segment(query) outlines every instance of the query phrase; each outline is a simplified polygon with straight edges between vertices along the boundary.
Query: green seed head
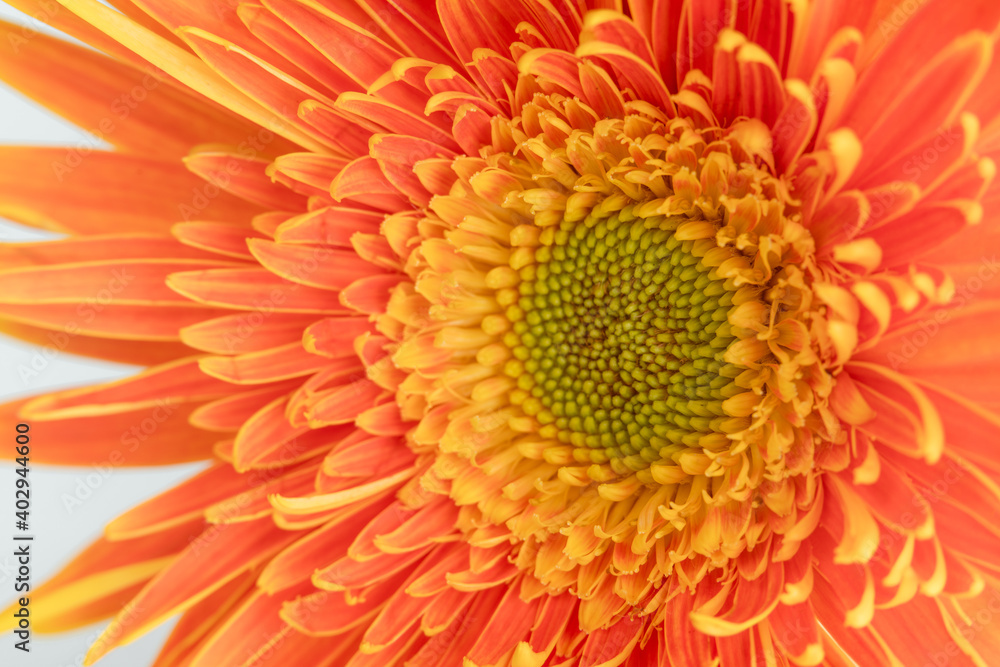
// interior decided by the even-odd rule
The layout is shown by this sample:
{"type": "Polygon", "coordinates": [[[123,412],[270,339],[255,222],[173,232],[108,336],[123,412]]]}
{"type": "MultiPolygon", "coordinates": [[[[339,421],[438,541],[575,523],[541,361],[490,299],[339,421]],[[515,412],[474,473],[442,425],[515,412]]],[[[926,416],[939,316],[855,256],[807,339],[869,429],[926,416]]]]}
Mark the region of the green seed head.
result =
{"type": "Polygon", "coordinates": [[[595,463],[608,462],[620,473],[641,470],[658,461],[673,463],[681,452],[698,445],[706,434],[719,433],[727,417],[721,403],[736,392],[733,380],[743,369],[722,360],[734,337],[725,323],[732,303],[732,291],[695,253],[695,241],[677,239],[674,231],[683,220],[660,217],[634,220],[626,209],[609,217],[562,223],[552,245],[537,249],[533,270],[524,272],[515,313],[522,313],[506,340],[519,364],[509,364],[506,369],[522,391],[522,409],[543,424],[555,424],[559,440],[573,445],[595,463]]]}

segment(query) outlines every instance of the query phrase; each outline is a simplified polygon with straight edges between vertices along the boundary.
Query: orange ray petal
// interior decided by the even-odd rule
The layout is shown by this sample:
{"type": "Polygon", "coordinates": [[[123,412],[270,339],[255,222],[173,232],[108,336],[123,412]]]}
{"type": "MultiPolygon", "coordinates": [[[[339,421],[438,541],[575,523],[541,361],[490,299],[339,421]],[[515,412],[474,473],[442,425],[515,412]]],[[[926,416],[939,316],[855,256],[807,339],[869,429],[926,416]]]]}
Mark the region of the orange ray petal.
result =
{"type": "Polygon", "coordinates": [[[72,237],[41,242],[0,244],[0,266],[6,269],[92,262],[152,259],[219,261],[218,257],[210,253],[184,245],[167,235],[141,234],[116,234],[79,237],[72,237]]]}
{"type": "Polygon", "coordinates": [[[130,18],[95,0],[63,0],[61,4],[145,60],[153,63],[191,88],[262,127],[275,127],[276,133],[304,146],[312,146],[313,142],[309,136],[286,124],[276,124],[274,114],[233,87],[196,56],[138,24],[130,18]]]}
{"type": "Polygon", "coordinates": [[[381,211],[392,212],[405,208],[405,202],[399,190],[388,180],[375,159],[367,155],[350,162],[338,175],[331,186],[331,192],[336,200],[365,205],[381,211]]]}
{"type": "Polygon", "coordinates": [[[230,262],[207,262],[195,260],[139,259],[115,260],[0,270],[0,303],[12,304],[79,303],[99,305],[109,303],[147,305],[153,303],[167,303],[182,304],[186,302],[163,284],[168,274],[178,271],[215,268],[231,266],[230,262]]]}
{"type": "Polygon", "coordinates": [[[348,160],[341,157],[318,155],[306,152],[286,154],[275,159],[268,169],[268,173],[273,180],[300,194],[325,200],[330,204],[329,186],[341,168],[347,164],[348,160]]]}
{"type": "Polygon", "coordinates": [[[414,551],[398,554],[385,554],[377,558],[362,562],[357,561],[349,557],[344,557],[325,567],[316,571],[312,578],[313,583],[319,588],[332,591],[360,589],[374,584],[400,572],[407,571],[422,560],[430,552],[430,547],[414,551]]]}
{"type": "MultiPolygon", "coordinates": [[[[89,466],[96,461],[115,466],[166,465],[208,459],[212,457],[212,446],[218,436],[192,427],[188,422],[189,415],[198,404],[175,404],[165,401],[154,407],[88,417],[77,417],[53,420],[33,419],[30,425],[32,437],[48,444],[32,451],[32,462],[64,465],[89,466]]],[[[20,423],[19,412],[31,399],[6,403],[0,407],[0,413],[11,423],[20,423]]]]}
{"type": "Polygon", "coordinates": [[[900,451],[925,458],[930,463],[935,463],[940,457],[944,448],[944,433],[940,417],[933,403],[922,389],[906,376],[880,365],[853,361],[847,367],[865,399],[873,407],[878,417],[858,427],[900,451]]]}
{"type": "MultiPolygon", "coordinates": [[[[492,665],[497,663],[520,642],[527,638],[535,622],[540,602],[538,598],[526,602],[519,597],[519,586],[510,585],[489,619],[483,625],[476,642],[469,652],[466,660],[475,665],[492,665]]],[[[585,649],[582,664],[587,664],[587,650],[585,649]]],[[[632,638],[633,643],[638,641],[638,632],[632,638]]]]}
{"type": "MultiPolygon", "coordinates": [[[[289,603],[282,608],[281,617],[295,628],[305,633],[323,636],[340,634],[363,623],[368,626],[376,615],[384,616],[393,600],[402,596],[402,593],[397,593],[406,577],[406,572],[389,578],[365,590],[361,599],[338,592],[321,591],[289,603]]],[[[409,616],[397,619],[407,624],[415,622],[417,617],[409,616]]]]}
{"type": "Polygon", "coordinates": [[[287,397],[289,392],[301,385],[300,379],[296,378],[277,383],[253,390],[233,393],[230,385],[229,396],[204,404],[193,412],[190,418],[192,425],[202,429],[220,432],[236,432],[255,413],[267,404],[281,397],[287,397]]]}
{"type": "Polygon", "coordinates": [[[173,614],[187,610],[238,576],[264,562],[272,555],[302,534],[277,529],[269,518],[252,522],[214,525],[192,541],[182,553],[135,597],[130,612],[120,614],[116,623],[95,642],[87,656],[87,663],[92,663],[114,648],[131,641],[145,633],[173,614]]]}
{"type": "Polygon", "coordinates": [[[944,609],[940,601],[921,596],[908,603],[894,608],[882,610],[875,617],[872,623],[872,630],[890,647],[897,658],[904,665],[920,664],[945,646],[955,648],[949,656],[948,664],[963,667],[986,664],[963,635],[956,623],[944,609]]]}
{"type": "Polygon", "coordinates": [[[187,222],[175,224],[170,231],[179,241],[188,246],[205,250],[209,252],[239,259],[252,261],[253,257],[247,248],[247,240],[254,238],[266,238],[265,235],[243,224],[234,224],[211,222],[187,222]]]}
{"type": "MultiPolygon", "coordinates": [[[[208,182],[208,187],[222,190],[267,209],[282,211],[303,211],[306,206],[305,198],[283,186],[273,182],[266,172],[271,160],[261,157],[257,149],[251,147],[245,151],[232,152],[219,150],[197,150],[184,158],[184,164],[188,169],[208,182]]],[[[213,218],[217,216],[204,215],[199,210],[198,217],[213,218]]],[[[205,193],[212,196],[208,189],[205,193]]]]}
{"type": "Polygon", "coordinates": [[[211,505],[251,489],[254,477],[237,473],[229,463],[217,463],[206,470],[122,514],[107,525],[105,531],[107,538],[115,542],[134,539],[153,533],[157,533],[180,524],[188,523],[196,518],[203,519],[205,508],[211,505]]]}
{"type": "Polygon", "coordinates": [[[362,259],[353,251],[312,246],[284,244],[266,240],[251,240],[249,244],[250,249],[261,265],[273,273],[290,281],[319,289],[342,290],[357,279],[382,272],[379,268],[362,259]]]}
{"type": "Polygon", "coordinates": [[[298,116],[302,121],[309,128],[336,152],[351,157],[367,154],[367,143],[372,131],[360,125],[353,119],[348,119],[333,109],[331,105],[326,105],[314,100],[307,100],[299,105],[298,116]]]}
{"type": "Polygon", "coordinates": [[[176,273],[167,277],[167,284],[175,291],[198,302],[225,307],[284,313],[330,313],[335,314],[344,312],[335,295],[328,290],[307,287],[284,279],[262,268],[228,269],[176,273]]]}
{"type": "Polygon", "coordinates": [[[243,424],[237,435],[233,453],[234,464],[238,470],[246,470],[281,450],[288,458],[298,458],[318,446],[330,447],[352,434],[355,430],[353,425],[345,425],[328,429],[313,429],[307,426],[293,427],[285,417],[286,397],[280,397],[262,408],[243,424]]]}
{"type": "Polygon", "coordinates": [[[321,3],[310,0],[303,2],[292,2],[288,0],[267,0],[266,6],[322,53],[329,61],[326,67],[340,69],[363,89],[371,85],[385,72],[390,70],[394,62],[403,55],[368,31],[341,17],[321,3]]]}
{"type": "Polygon", "coordinates": [[[479,638],[482,625],[497,607],[505,591],[502,586],[476,594],[463,597],[456,595],[447,600],[441,599],[436,606],[429,611],[425,621],[432,624],[437,631],[431,641],[424,645],[409,664],[415,667],[445,667],[458,664],[466,657],[479,638]],[[440,628],[440,624],[447,619],[451,621],[446,627],[440,628]]]}
{"type": "MultiPolygon", "coordinates": [[[[276,659],[285,664],[329,665],[331,660],[336,664],[342,664],[355,649],[356,644],[348,638],[324,639],[310,637],[293,629],[280,618],[279,613],[285,596],[274,597],[257,590],[246,597],[239,609],[205,641],[190,663],[191,667],[206,667],[220,665],[239,667],[258,665],[265,659],[276,659]]],[[[301,586],[289,592],[296,595],[308,592],[308,586],[301,586]]]]}
{"type": "Polygon", "coordinates": [[[232,391],[231,385],[206,376],[199,368],[198,358],[186,358],[148,369],[124,379],[108,383],[47,394],[33,400],[22,409],[22,413],[26,418],[47,420],[81,416],[89,417],[167,405],[177,402],[200,401],[228,394],[232,391]]]}
{"type": "Polygon", "coordinates": [[[250,477],[252,486],[233,498],[228,498],[205,508],[204,515],[209,522],[215,524],[241,523],[273,516],[273,509],[268,498],[273,494],[282,494],[290,496],[306,495],[314,491],[316,475],[320,461],[313,457],[299,465],[274,471],[273,468],[250,477]]]}
{"type": "Polygon", "coordinates": [[[608,628],[599,629],[589,635],[584,644],[583,651],[580,662],[580,667],[610,667],[629,658],[644,633],[646,623],[642,619],[625,617],[608,628]]]}
{"type": "Polygon", "coordinates": [[[265,302],[260,302],[260,308],[248,313],[240,313],[203,321],[182,329],[180,333],[181,340],[194,348],[217,354],[235,354],[257,352],[301,341],[304,331],[320,317],[314,314],[277,313],[265,302]]]}
{"type": "MultiPolygon", "coordinates": [[[[4,79],[15,88],[80,127],[91,131],[120,149],[139,155],[181,157],[196,145],[210,141],[237,144],[258,132],[256,127],[239,117],[157,75],[149,74],[85,48],[37,32],[28,40],[20,36],[21,27],[0,23],[4,43],[17,44],[17,48],[0,53],[0,70],[4,79]]],[[[283,139],[270,150],[286,148],[292,145],[283,139]]]]}
{"type": "Polygon", "coordinates": [[[319,51],[282,21],[278,16],[262,5],[254,5],[243,3],[237,7],[237,13],[244,24],[256,37],[282,55],[304,72],[315,78],[318,88],[335,95],[350,90],[361,90],[356,83],[338,69],[329,67],[329,62],[319,51]]]}
{"type": "Polygon", "coordinates": [[[296,68],[279,52],[256,40],[243,21],[238,7],[231,5],[220,5],[210,0],[195,0],[187,2],[182,5],[164,0],[132,0],[146,13],[160,22],[173,33],[185,26],[196,26],[224,39],[233,41],[247,48],[255,54],[296,75],[305,76],[305,73],[296,68]]]}
{"type": "Polygon", "coordinates": [[[161,649],[152,667],[183,667],[198,648],[203,640],[231,614],[252,587],[255,573],[249,572],[232,580],[201,602],[183,614],[161,649]]]}
{"type": "Polygon", "coordinates": [[[305,350],[300,343],[293,343],[282,346],[233,356],[215,356],[202,358],[199,362],[201,370],[211,376],[235,384],[260,384],[279,381],[311,374],[323,368],[326,364],[324,359],[305,350]]]}
{"type": "MultiPolygon", "coordinates": [[[[916,80],[919,72],[931,75],[926,59],[913,57],[913,53],[941,54],[956,37],[973,30],[992,31],[1000,22],[1000,8],[986,0],[976,0],[964,5],[961,12],[956,12],[946,0],[929,0],[923,8],[902,25],[878,56],[877,66],[867,67],[852,96],[852,102],[842,118],[860,137],[868,137],[876,125],[886,113],[893,109],[916,80]]],[[[933,116],[940,120],[941,116],[934,112],[933,116]]]]}
{"type": "Polygon", "coordinates": [[[319,528],[294,543],[272,558],[260,575],[257,585],[266,591],[272,593],[282,590],[300,581],[308,579],[319,569],[346,556],[350,542],[347,538],[356,534],[366,526],[371,519],[385,508],[392,500],[391,496],[384,494],[338,510],[319,528]]]}
{"type": "Polygon", "coordinates": [[[309,243],[329,245],[347,248],[351,246],[350,238],[355,233],[378,233],[385,215],[371,211],[334,206],[322,208],[290,219],[278,228],[274,239],[279,243],[309,243]]]}
{"type": "Polygon", "coordinates": [[[173,161],[162,161],[150,158],[95,151],[82,152],[76,149],[0,146],[0,213],[16,222],[53,231],[83,234],[129,231],[134,232],[165,231],[178,219],[184,217],[185,207],[213,219],[224,221],[240,221],[258,212],[260,208],[227,194],[207,198],[204,189],[208,184],[173,161]],[[48,196],[53,189],[59,190],[60,197],[48,196]],[[114,197],[107,197],[108,192],[117,193],[114,197]]]}
{"type": "MultiPolygon", "coordinates": [[[[51,350],[118,363],[143,366],[155,365],[190,355],[194,350],[184,344],[174,342],[122,341],[88,336],[80,333],[70,334],[64,330],[45,329],[0,318],[0,332],[41,348],[42,360],[51,350]]],[[[18,370],[23,376],[32,377],[40,370],[26,366],[18,370]]],[[[38,357],[32,356],[32,363],[41,363],[38,357]]]]}

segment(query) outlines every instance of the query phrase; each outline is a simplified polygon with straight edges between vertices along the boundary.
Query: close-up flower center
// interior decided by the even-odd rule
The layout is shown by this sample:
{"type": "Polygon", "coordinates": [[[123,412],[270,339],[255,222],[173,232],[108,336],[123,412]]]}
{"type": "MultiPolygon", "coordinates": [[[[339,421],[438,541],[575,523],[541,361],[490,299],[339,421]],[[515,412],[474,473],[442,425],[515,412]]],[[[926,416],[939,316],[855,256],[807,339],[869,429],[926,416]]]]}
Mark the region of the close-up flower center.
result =
{"type": "MultiPolygon", "coordinates": [[[[494,143],[479,159],[461,158],[448,164],[452,184],[429,202],[420,245],[407,261],[417,292],[429,301],[428,318],[419,314],[407,285],[398,287],[387,312],[408,326],[393,359],[413,372],[400,389],[423,397],[428,409],[414,437],[441,445],[434,472],[450,484],[450,496],[463,510],[459,523],[471,544],[492,544],[493,532],[481,537],[484,522],[510,537],[512,562],[546,587],[578,595],[588,628],[626,612],[657,616],[663,613],[662,582],[676,573],[692,586],[707,576],[720,582],[737,576],[736,559],[751,551],[755,562],[816,503],[814,447],[843,447],[843,434],[826,427],[829,374],[819,363],[824,348],[809,329],[824,317],[812,292],[814,244],[788,183],[773,174],[772,156],[761,124],[742,120],[727,128],[699,128],[686,119],[667,119],[645,106],[619,120],[600,119],[592,109],[558,95],[535,95],[517,118],[495,122],[494,143]],[[593,605],[599,587],[610,586],[622,606],[593,605]],[[629,578],[608,579],[608,572],[628,573],[629,578]]],[[[443,162],[417,164],[417,176],[441,178],[443,162]]]]}
{"type": "Polygon", "coordinates": [[[728,319],[735,292],[702,260],[713,244],[679,240],[674,232],[683,219],[656,216],[637,220],[630,205],[617,212],[593,211],[583,222],[562,221],[549,244],[536,251],[535,263],[520,269],[519,302],[506,310],[513,330],[505,339],[515,356],[504,369],[518,383],[510,399],[543,425],[554,424],[559,441],[574,445],[576,460],[609,463],[619,475],[637,470],[640,481],[668,483],[671,471],[664,467],[697,465],[687,454],[692,447],[727,446],[724,400],[743,391],[733,381],[744,369],[723,360],[734,337],[728,319]],[[658,464],[653,473],[645,472],[652,464],[658,464]]]}

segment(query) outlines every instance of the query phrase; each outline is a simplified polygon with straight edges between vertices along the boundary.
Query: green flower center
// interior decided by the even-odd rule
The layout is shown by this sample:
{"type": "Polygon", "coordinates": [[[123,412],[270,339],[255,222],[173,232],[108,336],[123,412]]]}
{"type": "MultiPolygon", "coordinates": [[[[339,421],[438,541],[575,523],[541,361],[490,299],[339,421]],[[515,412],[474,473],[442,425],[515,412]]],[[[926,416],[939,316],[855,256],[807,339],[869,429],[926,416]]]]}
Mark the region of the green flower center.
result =
{"type": "Polygon", "coordinates": [[[657,462],[676,464],[680,455],[691,448],[727,444],[722,427],[728,418],[721,403],[742,391],[733,381],[745,368],[724,361],[725,352],[736,339],[727,320],[735,293],[700,259],[710,244],[678,239],[674,232],[685,219],[659,216],[637,220],[628,207],[611,216],[560,224],[551,244],[536,249],[534,263],[521,270],[520,299],[507,313],[514,325],[505,340],[515,357],[506,370],[518,383],[511,399],[543,425],[554,425],[558,440],[575,446],[577,460],[611,464],[619,474],[642,470],[657,462]]]}

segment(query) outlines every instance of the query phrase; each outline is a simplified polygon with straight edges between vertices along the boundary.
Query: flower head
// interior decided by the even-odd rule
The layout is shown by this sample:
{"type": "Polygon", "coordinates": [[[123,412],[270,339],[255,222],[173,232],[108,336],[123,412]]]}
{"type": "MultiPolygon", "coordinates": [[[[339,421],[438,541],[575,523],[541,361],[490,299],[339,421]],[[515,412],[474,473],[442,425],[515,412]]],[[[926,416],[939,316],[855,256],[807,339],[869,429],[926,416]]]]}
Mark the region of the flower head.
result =
{"type": "Polygon", "coordinates": [[[962,664],[987,664],[1000,654],[982,612],[999,589],[998,396],[990,325],[997,321],[995,156],[1000,152],[996,3],[736,2],[412,2],[277,0],[256,4],[140,2],[113,10],[94,0],[62,0],[47,20],[112,57],[39,36],[17,44],[32,60],[4,53],[12,81],[86,128],[101,113],[100,100],[133,84],[120,125],[102,131],[117,151],[90,154],[56,171],[59,199],[45,195],[53,150],[8,148],[0,176],[0,211],[22,222],[70,234],[63,241],[5,247],[0,314],[10,333],[34,341],[57,332],[70,351],[151,366],[131,379],[8,404],[50,446],[40,459],[73,464],[116,455],[127,465],[211,459],[207,471],[115,519],[104,536],[39,591],[39,629],[59,630],[95,620],[126,605],[89,654],[91,662],[178,612],[183,616],[156,665],[254,665],[275,657],[294,665],[729,666],[933,664],[940,653],[962,664]],[[94,198],[93,188],[127,184],[130,190],[94,198]]]}

